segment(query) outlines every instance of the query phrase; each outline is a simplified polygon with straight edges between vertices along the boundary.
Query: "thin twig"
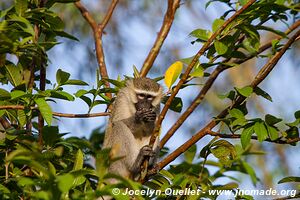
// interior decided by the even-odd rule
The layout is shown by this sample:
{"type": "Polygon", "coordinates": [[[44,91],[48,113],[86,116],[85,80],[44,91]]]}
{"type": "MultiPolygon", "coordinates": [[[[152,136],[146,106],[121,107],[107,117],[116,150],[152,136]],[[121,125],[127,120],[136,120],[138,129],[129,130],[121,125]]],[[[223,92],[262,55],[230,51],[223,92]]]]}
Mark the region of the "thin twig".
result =
{"type": "MultiPolygon", "coordinates": [[[[188,117],[200,103],[201,103],[209,89],[210,89],[216,79],[220,73],[234,66],[235,65],[225,65],[221,64],[212,72],[208,79],[205,83],[199,94],[196,97],[191,104],[186,110],[179,118],[174,125],[170,128],[166,134],[162,139],[160,143],[160,148],[162,148],[184,122],[188,117]]],[[[256,53],[247,55],[245,58],[241,59],[236,59],[230,63],[235,64],[241,64],[251,59],[264,51],[272,46],[272,40],[264,45],[262,45],[256,53]]],[[[300,26],[300,20],[298,20],[298,21],[291,25],[285,33],[286,34],[288,34],[300,26]]],[[[229,59],[225,59],[222,63],[227,63],[229,59]]],[[[282,39],[282,35],[276,38],[278,39],[282,39]]]]}
{"type": "Polygon", "coordinates": [[[153,46],[148,54],[148,55],[143,64],[140,74],[143,77],[145,77],[153,65],[154,62],[157,57],[164,42],[172,26],[174,19],[175,14],[177,9],[178,9],[180,4],[180,0],[168,0],[168,7],[166,13],[165,13],[163,22],[159,32],[153,45],[153,46]]]}
{"type": "MultiPolygon", "coordinates": [[[[240,134],[224,134],[216,132],[210,130],[206,132],[208,136],[209,135],[214,136],[221,138],[236,139],[242,138],[240,134]]],[[[268,138],[263,141],[265,141],[273,143],[282,144],[290,144],[295,143],[300,141],[300,138],[296,138],[283,140],[279,139],[275,140],[272,140],[268,138]]],[[[251,136],[251,139],[254,140],[258,140],[258,137],[256,136],[251,136]]]]}
{"type": "MultiPolygon", "coordinates": [[[[235,107],[239,105],[244,102],[245,98],[246,97],[240,96],[239,96],[235,102],[230,106],[223,110],[216,118],[212,120],[203,128],[194,135],[191,138],[170,154],[164,159],[160,162],[158,163],[156,168],[161,169],[171,162],[179,156],[189,148],[203,137],[217,125],[219,121],[215,119],[220,119],[225,117],[230,109],[235,107]]],[[[278,52],[264,65],[250,85],[254,88],[260,83],[264,80],[274,67],[278,61],[286,51],[293,43],[300,34],[300,30],[298,30],[286,43],[279,52],[278,52]]]]}
{"type": "MultiPolygon", "coordinates": [[[[55,116],[59,117],[74,118],[86,118],[97,117],[104,116],[108,116],[111,114],[108,112],[95,113],[83,114],[71,114],[55,112],[52,112],[52,115],[55,116]]],[[[0,106],[0,110],[6,109],[10,109],[21,110],[25,109],[25,107],[21,105],[3,105],[5,106],[0,106]]],[[[36,107],[33,107],[30,109],[34,110],[38,110],[40,108],[36,107]]]]}

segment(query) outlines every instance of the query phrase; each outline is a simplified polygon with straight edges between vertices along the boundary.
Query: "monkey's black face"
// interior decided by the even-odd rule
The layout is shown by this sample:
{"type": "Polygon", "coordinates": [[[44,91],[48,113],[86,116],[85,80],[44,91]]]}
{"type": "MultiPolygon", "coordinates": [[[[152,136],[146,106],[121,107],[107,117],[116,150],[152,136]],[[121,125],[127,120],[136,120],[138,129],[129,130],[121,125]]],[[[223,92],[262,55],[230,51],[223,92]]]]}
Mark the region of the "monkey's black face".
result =
{"type": "Polygon", "coordinates": [[[137,98],[138,102],[135,104],[136,110],[136,120],[139,122],[143,121],[144,122],[154,122],[156,118],[156,115],[155,110],[152,104],[152,102],[154,98],[152,95],[146,94],[137,94],[137,98]]]}

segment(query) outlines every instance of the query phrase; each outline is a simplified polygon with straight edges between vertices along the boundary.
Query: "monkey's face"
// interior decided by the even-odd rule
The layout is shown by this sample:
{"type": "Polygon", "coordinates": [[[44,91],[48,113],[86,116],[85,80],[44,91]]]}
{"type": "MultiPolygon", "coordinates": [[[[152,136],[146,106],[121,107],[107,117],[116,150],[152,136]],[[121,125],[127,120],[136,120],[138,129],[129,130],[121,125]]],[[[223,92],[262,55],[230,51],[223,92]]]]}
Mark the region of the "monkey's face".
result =
{"type": "Polygon", "coordinates": [[[136,119],[137,121],[150,122],[154,122],[156,118],[156,114],[155,109],[152,104],[152,102],[154,98],[152,95],[146,94],[137,94],[137,103],[135,104],[136,110],[136,119]]]}
{"type": "Polygon", "coordinates": [[[137,103],[135,105],[137,111],[146,110],[144,111],[148,110],[152,110],[153,109],[152,102],[154,98],[152,95],[146,94],[140,93],[142,94],[137,94],[137,103]]]}

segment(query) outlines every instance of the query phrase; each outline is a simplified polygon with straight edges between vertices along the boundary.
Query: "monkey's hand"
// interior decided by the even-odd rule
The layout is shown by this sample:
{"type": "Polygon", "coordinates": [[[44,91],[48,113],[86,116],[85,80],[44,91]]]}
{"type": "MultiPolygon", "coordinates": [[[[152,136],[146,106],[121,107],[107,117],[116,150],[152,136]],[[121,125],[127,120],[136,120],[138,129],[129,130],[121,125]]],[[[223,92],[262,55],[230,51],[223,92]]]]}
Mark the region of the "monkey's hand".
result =
{"type": "Polygon", "coordinates": [[[154,122],[156,118],[156,112],[151,109],[147,110],[143,109],[139,110],[137,110],[135,116],[136,121],[139,122],[154,122]]]}
{"type": "Polygon", "coordinates": [[[139,175],[141,171],[141,166],[145,159],[149,157],[151,158],[155,156],[156,155],[155,153],[149,145],[144,145],[146,146],[142,147],[137,157],[135,162],[132,167],[131,170],[133,177],[133,178],[139,175]]]}

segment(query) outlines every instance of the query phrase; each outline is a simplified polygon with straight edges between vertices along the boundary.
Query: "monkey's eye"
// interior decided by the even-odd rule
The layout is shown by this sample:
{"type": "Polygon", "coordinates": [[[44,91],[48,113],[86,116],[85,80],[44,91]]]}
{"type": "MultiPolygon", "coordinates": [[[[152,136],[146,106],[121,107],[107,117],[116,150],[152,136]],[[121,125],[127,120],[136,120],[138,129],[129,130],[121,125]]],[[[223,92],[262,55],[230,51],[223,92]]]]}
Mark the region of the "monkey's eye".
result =
{"type": "Polygon", "coordinates": [[[140,99],[144,99],[145,97],[145,95],[143,94],[137,94],[137,98],[140,99]]]}
{"type": "Polygon", "coordinates": [[[149,95],[148,94],[147,99],[149,101],[151,101],[155,98],[153,96],[149,95]]]}

